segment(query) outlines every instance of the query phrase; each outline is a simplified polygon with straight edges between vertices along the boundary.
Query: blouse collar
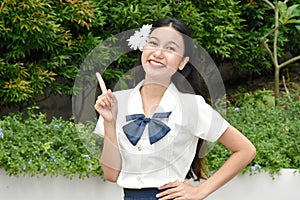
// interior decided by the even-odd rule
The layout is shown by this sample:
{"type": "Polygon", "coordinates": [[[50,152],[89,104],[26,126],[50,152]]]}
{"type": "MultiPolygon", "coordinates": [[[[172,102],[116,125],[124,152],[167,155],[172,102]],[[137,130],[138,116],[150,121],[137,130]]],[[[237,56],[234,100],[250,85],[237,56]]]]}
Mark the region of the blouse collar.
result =
{"type": "MultiPolygon", "coordinates": [[[[178,96],[179,92],[176,87],[173,83],[170,83],[162,98],[158,107],[155,112],[168,112],[173,110],[177,102],[178,102],[179,98],[178,96]]],[[[141,95],[140,90],[144,83],[144,81],[141,81],[133,90],[130,96],[129,95],[128,106],[128,114],[139,114],[144,113],[143,108],[142,99],[141,95]]]]}

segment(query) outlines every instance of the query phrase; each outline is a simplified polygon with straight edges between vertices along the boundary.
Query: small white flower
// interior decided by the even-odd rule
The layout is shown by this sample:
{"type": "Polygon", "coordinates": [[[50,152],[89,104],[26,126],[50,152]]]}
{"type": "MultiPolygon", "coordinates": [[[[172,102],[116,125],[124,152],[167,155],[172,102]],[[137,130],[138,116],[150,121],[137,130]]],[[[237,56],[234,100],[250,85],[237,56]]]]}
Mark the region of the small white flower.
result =
{"type": "Polygon", "coordinates": [[[144,24],[140,30],[140,32],[143,36],[148,37],[151,31],[152,25],[150,24],[151,25],[146,24],[145,26],[144,24]]]}
{"type": "Polygon", "coordinates": [[[136,49],[142,50],[145,45],[151,31],[152,25],[147,25],[149,24],[141,26],[143,27],[138,31],[135,31],[134,35],[130,37],[127,41],[129,42],[128,45],[129,45],[131,49],[138,50],[136,49]]]}

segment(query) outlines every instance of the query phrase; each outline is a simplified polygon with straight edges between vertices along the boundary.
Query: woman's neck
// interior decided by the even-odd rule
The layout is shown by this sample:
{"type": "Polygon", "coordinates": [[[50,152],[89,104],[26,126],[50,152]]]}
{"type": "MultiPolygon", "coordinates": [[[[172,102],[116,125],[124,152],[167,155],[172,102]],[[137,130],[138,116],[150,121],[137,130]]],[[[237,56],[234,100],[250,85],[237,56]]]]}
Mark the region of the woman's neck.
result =
{"type": "Polygon", "coordinates": [[[170,83],[170,82],[161,83],[153,82],[145,80],[143,85],[140,89],[142,100],[144,112],[147,117],[152,116],[152,115],[159,104],[164,94],[170,83]]]}

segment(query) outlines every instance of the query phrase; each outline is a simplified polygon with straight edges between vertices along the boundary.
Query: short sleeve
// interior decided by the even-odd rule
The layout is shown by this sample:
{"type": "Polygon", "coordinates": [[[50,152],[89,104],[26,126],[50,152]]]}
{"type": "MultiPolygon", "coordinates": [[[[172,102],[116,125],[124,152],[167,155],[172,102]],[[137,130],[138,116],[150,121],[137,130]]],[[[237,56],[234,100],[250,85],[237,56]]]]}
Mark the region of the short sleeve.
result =
{"type": "Polygon", "coordinates": [[[196,124],[197,124],[196,128],[194,132],[196,136],[201,138],[210,142],[214,142],[218,140],[220,136],[224,133],[229,126],[229,123],[215,110],[208,104],[205,101],[202,96],[196,95],[196,99],[198,110],[197,108],[196,115],[196,124]]]}

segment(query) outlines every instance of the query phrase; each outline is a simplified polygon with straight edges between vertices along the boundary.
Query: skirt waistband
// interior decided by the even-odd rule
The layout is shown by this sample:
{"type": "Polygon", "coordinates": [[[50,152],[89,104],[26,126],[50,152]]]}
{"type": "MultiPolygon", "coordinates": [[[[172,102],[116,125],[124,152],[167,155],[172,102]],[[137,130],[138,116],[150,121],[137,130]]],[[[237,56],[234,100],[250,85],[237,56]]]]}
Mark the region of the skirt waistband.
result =
{"type": "Polygon", "coordinates": [[[124,190],[124,196],[128,198],[142,198],[157,199],[156,196],[156,195],[161,191],[157,189],[159,188],[149,188],[135,189],[131,189],[126,188],[122,189],[124,190]]]}

